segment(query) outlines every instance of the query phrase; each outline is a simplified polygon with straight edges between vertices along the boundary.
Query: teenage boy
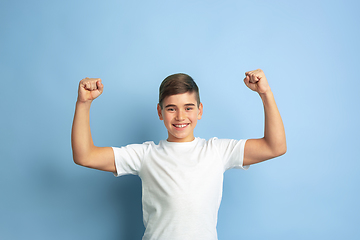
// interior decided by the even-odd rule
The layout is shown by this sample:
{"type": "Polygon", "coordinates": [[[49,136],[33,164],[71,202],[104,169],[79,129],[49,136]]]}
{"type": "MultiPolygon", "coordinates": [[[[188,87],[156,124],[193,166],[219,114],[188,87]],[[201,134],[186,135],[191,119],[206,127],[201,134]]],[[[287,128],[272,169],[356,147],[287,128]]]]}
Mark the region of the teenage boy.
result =
{"type": "Polygon", "coordinates": [[[72,132],[72,145],[74,162],[80,165],[101,170],[112,172],[117,176],[128,174],[137,174],[142,180],[142,188],[143,218],[146,229],[142,239],[147,240],[217,240],[216,228],[218,211],[222,196],[223,174],[229,168],[240,168],[247,169],[249,165],[282,155],[286,152],[286,143],[284,127],[271,90],[263,71],[259,69],[252,71],[246,72],[244,81],[247,87],[259,94],[263,102],[265,114],[265,128],[264,137],[259,139],[239,140],[213,138],[206,140],[194,137],[194,129],[203,112],[203,106],[200,100],[198,87],[191,77],[185,74],[175,74],[168,77],[161,83],[157,109],[159,117],[163,121],[168,133],[168,140],[161,140],[157,146],[154,142],[146,142],[142,144],[132,144],[121,148],[101,147],[94,146],[91,135],[89,120],[89,115],[91,102],[103,92],[103,85],[101,79],[87,78],[80,81],[72,132]]]}

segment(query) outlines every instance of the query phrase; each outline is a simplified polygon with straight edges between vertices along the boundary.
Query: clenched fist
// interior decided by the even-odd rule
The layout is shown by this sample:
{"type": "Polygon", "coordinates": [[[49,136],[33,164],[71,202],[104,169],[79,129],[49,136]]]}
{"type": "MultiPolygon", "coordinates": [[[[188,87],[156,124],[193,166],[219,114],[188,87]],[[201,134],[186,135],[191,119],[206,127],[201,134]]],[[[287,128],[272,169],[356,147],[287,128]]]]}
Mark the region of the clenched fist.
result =
{"type": "Polygon", "coordinates": [[[259,93],[260,94],[266,93],[266,92],[271,90],[264,73],[261,69],[256,69],[258,70],[249,71],[245,73],[246,77],[244,78],[244,82],[248,88],[259,93]]]}
{"type": "Polygon", "coordinates": [[[90,101],[90,102],[97,98],[98,96],[102,94],[104,86],[103,85],[100,78],[85,78],[81,80],[79,84],[78,95],[78,102],[86,102],[90,101]]]}

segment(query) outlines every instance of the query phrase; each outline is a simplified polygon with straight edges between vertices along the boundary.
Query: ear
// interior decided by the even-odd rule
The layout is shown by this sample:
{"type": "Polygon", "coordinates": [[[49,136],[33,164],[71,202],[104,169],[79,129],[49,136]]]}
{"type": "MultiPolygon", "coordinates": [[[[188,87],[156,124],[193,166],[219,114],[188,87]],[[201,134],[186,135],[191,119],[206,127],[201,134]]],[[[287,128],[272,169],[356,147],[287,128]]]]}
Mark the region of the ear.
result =
{"type": "Polygon", "coordinates": [[[197,117],[199,121],[202,117],[203,111],[203,104],[201,103],[200,102],[199,106],[198,110],[199,109],[198,117],[197,117]]]}
{"type": "Polygon", "coordinates": [[[163,120],[162,111],[162,110],[159,104],[157,104],[157,109],[158,115],[160,120],[163,120]]]}

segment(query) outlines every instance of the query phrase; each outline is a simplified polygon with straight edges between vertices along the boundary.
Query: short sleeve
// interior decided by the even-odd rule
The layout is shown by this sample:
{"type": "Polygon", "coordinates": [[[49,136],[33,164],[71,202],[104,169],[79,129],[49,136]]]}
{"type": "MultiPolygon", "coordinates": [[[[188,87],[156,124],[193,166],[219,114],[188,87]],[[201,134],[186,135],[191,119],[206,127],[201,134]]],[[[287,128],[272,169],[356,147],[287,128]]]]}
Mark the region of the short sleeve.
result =
{"type": "Polygon", "coordinates": [[[223,161],[224,167],[224,171],[225,171],[232,168],[238,168],[246,170],[250,167],[248,166],[243,166],[244,152],[244,151],[246,140],[222,139],[220,139],[214,138],[213,141],[221,158],[223,161]]]}
{"type": "Polygon", "coordinates": [[[145,142],[147,143],[139,144],[132,144],[122,147],[112,147],[113,151],[114,151],[116,171],[114,174],[115,176],[119,176],[128,174],[132,174],[137,175],[141,168],[143,158],[147,148],[148,148],[149,144],[149,142],[145,142]]]}

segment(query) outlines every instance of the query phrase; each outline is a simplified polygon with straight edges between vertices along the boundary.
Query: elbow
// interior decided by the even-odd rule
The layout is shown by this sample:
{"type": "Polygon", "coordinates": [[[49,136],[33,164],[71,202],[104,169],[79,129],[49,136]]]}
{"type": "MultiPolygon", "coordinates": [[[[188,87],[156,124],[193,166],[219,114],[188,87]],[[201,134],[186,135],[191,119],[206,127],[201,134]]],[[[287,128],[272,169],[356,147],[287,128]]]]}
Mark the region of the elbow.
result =
{"type": "Polygon", "coordinates": [[[87,167],[88,165],[88,163],[87,158],[81,157],[74,154],[73,155],[73,159],[74,163],[80,166],[87,167]]]}
{"type": "Polygon", "coordinates": [[[78,159],[77,158],[73,158],[74,163],[77,165],[83,166],[82,162],[78,159]]]}
{"type": "Polygon", "coordinates": [[[284,155],[287,151],[287,147],[285,142],[284,144],[283,144],[279,146],[273,151],[274,157],[278,157],[284,155]]]}
{"type": "Polygon", "coordinates": [[[82,166],[83,166],[83,161],[82,163],[81,159],[77,158],[78,157],[73,156],[73,160],[75,164],[82,166]]]}
{"type": "Polygon", "coordinates": [[[281,149],[277,152],[277,157],[280,156],[284,155],[287,151],[287,150],[286,146],[285,148],[281,149]]]}
{"type": "Polygon", "coordinates": [[[275,158],[283,155],[287,152],[287,148],[286,141],[281,141],[283,142],[277,142],[277,143],[272,145],[268,145],[267,151],[268,153],[268,159],[275,158]]]}
{"type": "Polygon", "coordinates": [[[75,164],[83,167],[92,168],[91,166],[93,165],[89,164],[89,161],[74,159],[74,162],[75,164]]]}
{"type": "Polygon", "coordinates": [[[78,151],[80,150],[73,149],[73,159],[74,163],[80,166],[91,168],[93,168],[94,164],[96,159],[95,160],[93,152],[90,148],[90,150],[84,150],[78,151]]]}

